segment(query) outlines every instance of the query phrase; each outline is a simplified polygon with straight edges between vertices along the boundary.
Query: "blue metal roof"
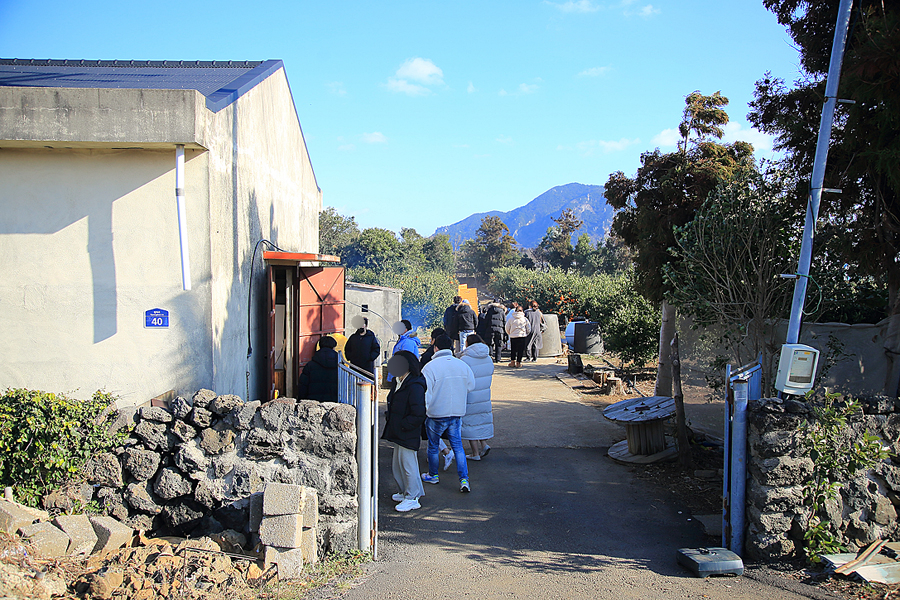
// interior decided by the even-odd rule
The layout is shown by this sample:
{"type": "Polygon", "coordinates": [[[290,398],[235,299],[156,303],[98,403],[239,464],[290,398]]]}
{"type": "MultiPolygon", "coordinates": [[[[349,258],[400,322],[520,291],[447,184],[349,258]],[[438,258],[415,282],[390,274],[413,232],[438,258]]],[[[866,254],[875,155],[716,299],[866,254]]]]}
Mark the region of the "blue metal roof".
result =
{"type": "Polygon", "coordinates": [[[137,89],[194,89],[205,96],[208,109],[217,113],[283,66],[282,60],[254,61],[118,61],[0,59],[0,86],[31,87],[137,89]]]}

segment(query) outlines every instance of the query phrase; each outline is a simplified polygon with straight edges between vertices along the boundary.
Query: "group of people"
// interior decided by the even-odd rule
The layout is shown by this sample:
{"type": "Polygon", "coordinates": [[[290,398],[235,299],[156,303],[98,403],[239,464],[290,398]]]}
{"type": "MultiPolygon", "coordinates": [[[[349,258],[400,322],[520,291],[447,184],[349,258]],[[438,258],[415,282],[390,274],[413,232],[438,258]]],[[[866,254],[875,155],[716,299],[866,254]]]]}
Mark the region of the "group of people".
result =
{"type": "MultiPolygon", "coordinates": [[[[504,344],[510,349],[510,367],[521,367],[523,361],[536,361],[541,348],[544,319],[537,303],[532,301],[527,308],[513,302],[506,306],[496,300],[486,304],[478,314],[467,301],[458,296],[444,314],[444,327],[433,329],[428,346],[421,353],[421,343],[408,319],[396,322],[392,330],[398,337],[387,365],[389,389],[383,438],[393,447],[392,471],[399,490],[393,497],[397,511],[406,512],[420,508],[420,500],[425,494],[424,483],[435,485],[440,482],[439,469],[447,471],[455,461],[461,493],[470,493],[468,462],[484,459],[492,449],[488,443],[494,433],[491,400],[491,387],[495,362],[500,362],[504,344]],[[427,441],[427,472],[420,472],[417,454],[423,440],[427,441]]],[[[337,372],[340,359],[335,338],[326,335],[320,338],[317,349],[299,377],[298,397],[334,402],[338,400],[337,372]]],[[[376,362],[381,352],[379,340],[368,328],[368,320],[360,316],[352,320],[356,329],[343,348],[346,359],[361,371],[374,376],[376,362]]]]}
{"type": "Polygon", "coordinates": [[[456,295],[451,305],[444,312],[444,329],[450,337],[456,340],[455,346],[458,354],[462,354],[469,336],[476,334],[492,349],[493,362],[500,362],[503,347],[508,341],[510,353],[510,367],[521,367],[523,360],[535,362],[543,346],[544,318],[537,302],[532,300],[525,308],[517,302],[512,302],[505,306],[496,299],[483,307],[480,313],[476,313],[467,300],[456,295]]]}
{"type": "Polygon", "coordinates": [[[420,500],[425,494],[423,483],[435,485],[440,482],[439,470],[442,457],[445,472],[455,461],[461,493],[470,493],[468,461],[480,461],[491,451],[487,442],[493,435],[493,422],[490,397],[490,389],[494,366],[489,349],[480,336],[473,333],[465,339],[465,348],[460,358],[454,355],[455,340],[441,327],[432,331],[431,343],[422,356],[406,349],[396,350],[387,365],[391,380],[383,438],[393,446],[392,470],[399,491],[392,496],[398,512],[407,512],[421,507],[420,500]],[[420,474],[417,453],[423,439],[427,440],[428,471],[420,474]]]}

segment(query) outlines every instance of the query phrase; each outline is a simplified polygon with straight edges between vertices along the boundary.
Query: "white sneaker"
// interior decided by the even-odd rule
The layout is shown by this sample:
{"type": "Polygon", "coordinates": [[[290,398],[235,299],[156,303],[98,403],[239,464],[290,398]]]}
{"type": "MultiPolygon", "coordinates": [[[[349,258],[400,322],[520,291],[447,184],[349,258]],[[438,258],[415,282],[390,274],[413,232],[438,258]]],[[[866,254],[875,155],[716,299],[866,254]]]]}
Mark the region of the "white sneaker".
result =
{"type": "Polygon", "coordinates": [[[446,471],[448,470],[454,459],[454,454],[455,453],[451,452],[446,455],[444,455],[444,461],[443,470],[446,471]]]}
{"type": "Polygon", "coordinates": [[[480,456],[482,455],[468,455],[467,453],[466,458],[468,462],[469,460],[476,461],[480,461],[482,457],[480,456]]]}
{"type": "Polygon", "coordinates": [[[392,500],[396,502],[400,502],[404,501],[407,497],[403,494],[401,493],[397,493],[392,495],[392,500]]]}
{"type": "Polygon", "coordinates": [[[396,507],[396,511],[401,512],[408,512],[412,510],[419,509],[421,506],[417,499],[409,498],[399,503],[396,507]]]}

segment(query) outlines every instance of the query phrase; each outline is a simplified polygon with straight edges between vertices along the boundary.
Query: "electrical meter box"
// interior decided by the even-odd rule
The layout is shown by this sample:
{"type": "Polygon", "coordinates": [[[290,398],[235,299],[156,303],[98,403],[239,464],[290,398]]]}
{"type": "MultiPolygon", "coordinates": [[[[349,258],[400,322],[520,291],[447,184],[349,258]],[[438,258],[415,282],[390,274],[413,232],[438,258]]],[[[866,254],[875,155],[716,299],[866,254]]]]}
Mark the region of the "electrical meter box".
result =
{"type": "Polygon", "coordinates": [[[818,365],[819,351],[809,346],[801,344],[784,344],[782,348],[775,383],[775,388],[784,393],[795,395],[802,395],[812,389],[818,365]]]}

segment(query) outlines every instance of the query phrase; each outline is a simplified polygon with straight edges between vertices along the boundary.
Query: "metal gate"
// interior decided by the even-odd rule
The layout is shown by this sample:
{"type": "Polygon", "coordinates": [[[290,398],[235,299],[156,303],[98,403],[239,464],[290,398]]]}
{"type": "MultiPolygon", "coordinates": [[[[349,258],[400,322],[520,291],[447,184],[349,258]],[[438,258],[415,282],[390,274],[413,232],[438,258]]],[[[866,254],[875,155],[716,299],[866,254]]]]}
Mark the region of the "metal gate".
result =
{"type": "Polygon", "coordinates": [[[377,390],[374,375],[364,373],[355,367],[343,363],[339,367],[339,402],[355,406],[357,414],[358,507],[358,546],[360,551],[372,551],[373,559],[377,559],[378,549],[378,530],[377,526],[378,506],[378,471],[379,419],[377,401],[377,390]]]}
{"type": "Polygon", "coordinates": [[[725,446],[723,492],[723,546],[739,555],[743,555],[745,524],[745,506],[747,471],[746,467],[747,443],[747,409],[749,401],[761,399],[762,367],[761,358],[732,372],[731,364],[726,367],[727,398],[724,430],[725,446]]]}

